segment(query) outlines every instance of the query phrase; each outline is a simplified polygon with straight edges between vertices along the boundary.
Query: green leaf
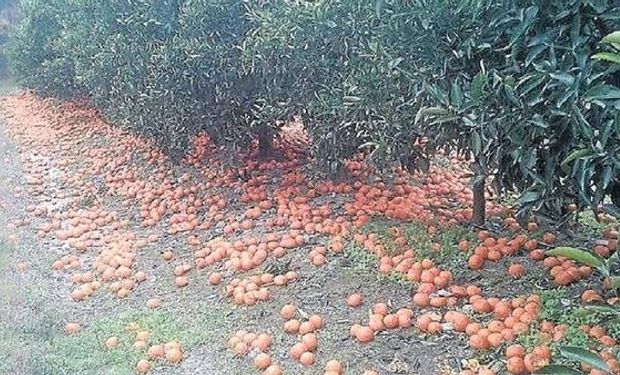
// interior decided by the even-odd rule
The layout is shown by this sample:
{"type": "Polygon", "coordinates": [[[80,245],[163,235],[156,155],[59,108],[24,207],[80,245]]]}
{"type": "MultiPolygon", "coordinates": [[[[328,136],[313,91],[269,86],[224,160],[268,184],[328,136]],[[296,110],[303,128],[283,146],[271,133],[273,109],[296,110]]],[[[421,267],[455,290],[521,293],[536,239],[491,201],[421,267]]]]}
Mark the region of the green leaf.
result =
{"type": "Polygon", "coordinates": [[[415,117],[414,123],[417,124],[423,119],[425,120],[432,117],[439,116],[446,116],[450,114],[450,112],[446,109],[439,107],[421,107],[415,117]]]}
{"type": "Polygon", "coordinates": [[[605,361],[598,355],[588,350],[582,348],[576,347],[560,347],[560,354],[564,357],[568,359],[573,360],[584,363],[594,368],[604,371],[608,372],[610,371],[609,367],[605,361]]]}
{"type": "Polygon", "coordinates": [[[615,120],[611,119],[605,123],[603,130],[600,136],[601,144],[601,148],[605,148],[610,138],[610,135],[612,131],[615,126],[615,120]]]}
{"type": "Polygon", "coordinates": [[[343,99],[344,102],[347,103],[356,103],[362,101],[362,98],[355,96],[344,96],[343,99]]]}
{"type": "Polygon", "coordinates": [[[620,289],[620,276],[610,276],[609,279],[610,284],[611,288],[616,290],[619,289],[620,289]]]}
{"type": "Polygon", "coordinates": [[[584,306],[584,309],[599,312],[597,313],[608,314],[620,314],[620,309],[617,308],[609,305],[600,303],[601,304],[591,304],[584,306]]]}
{"type": "Polygon", "coordinates": [[[592,56],[592,59],[611,62],[613,63],[620,64],[620,54],[609,52],[601,52],[592,56]]]}
{"type": "Polygon", "coordinates": [[[573,84],[575,79],[572,75],[565,73],[550,73],[549,76],[554,79],[559,81],[568,86],[572,85],[573,84]]]}
{"type": "Polygon", "coordinates": [[[475,105],[479,104],[482,100],[484,95],[484,89],[487,83],[487,77],[485,73],[479,72],[474,78],[471,84],[471,99],[473,104],[475,105]]]}
{"type": "Polygon", "coordinates": [[[558,247],[549,251],[548,253],[555,256],[559,256],[571,259],[592,267],[599,268],[603,267],[605,263],[604,259],[597,255],[588,251],[582,250],[576,248],[568,247],[558,247]]]}
{"type": "Polygon", "coordinates": [[[606,189],[609,185],[612,179],[614,170],[613,170],[611,166],[607,165],[609,166],[605,166],[603,172],[603,189],[606,189]]]}
{"type": "Polygon", "coordinates": [[[592,132],[592,128],[590,124],[581,111],[575,104],[572,104],[571,107],[573,113],[577,121],[578,126],[580,131],[583,136],[589,139],[593,136],[592,132]]]}
{"type": "Polygon", "coordinates": [[[518,201],[523,204],[537,201],[540,197],[540,192],[534,191],[529,191],[524,193],[519,197],[518,201]]]}
{"type": "Polygon", "coordinates": [[[593,152],[589,149],[580,149],[572,152],[561,162],[561,165],[564,166],[571,162],[572,161],[589,155],[593,152]]]}
{"type": "Polygon", "coordinates": [[[572,45],[574,49],[576,49],[579,43],[579,42],[581,31],[582,24],[581,23],[581,14],[578,12],[573,16],[570,29],[570,33],[572,45]]]}
{"type": "Polygon", "coordinates": [[[542,45],[535,46],[535,47],[531,49],[527,56],[525,61],[525,65],[526,67],[530,65],[542,52],[548,48],[547,45],[542,44],[542,45]]]}
{"type": "Polygon", "coordinates": [[[375,5],[375,12],[377,17],[380,17],[381,15],[384,4],[384,0],[376,0],[375,5]]]}
{"type": "Polygon", "coordinates": [[[534,372],[533,375],[586,375],[579,371],[573,369],[567,366],[559,365],[549,365],[534,372]]]}
{"type": "Polygon", "coordinates": [[[480,136],[477,132],[473,132],[471,135],[471,145],[474,155],[479,155],[482,150],[482,144],[480,136]]]}
{"type": "Polygon", "coordinates": [[[590,88],[584,95],[585,100],[615,100],[620,99],[620,88],[607,84],[603,84],[590,88]]]}
{"type": "Polygon", "coordinates": [[[391,69],[393,69],[397,67],[403,60],[403,58],[399,58],[401,57],[394,59],[389,62],[388,67],[391,69]]]}
{"type": "Polygon", "coordinates": [[[452,103],[456,108],[460,108],[462,106],[463,98],[462,91],[460,85],[456,81],[452,83],[450,94],[450,99],[452,103]]]}
{"type": "Polygon", "coordinates": [[[611,44],[620,44],[620,31],[614,31],[603,38],[601,42],[611,44]]]}

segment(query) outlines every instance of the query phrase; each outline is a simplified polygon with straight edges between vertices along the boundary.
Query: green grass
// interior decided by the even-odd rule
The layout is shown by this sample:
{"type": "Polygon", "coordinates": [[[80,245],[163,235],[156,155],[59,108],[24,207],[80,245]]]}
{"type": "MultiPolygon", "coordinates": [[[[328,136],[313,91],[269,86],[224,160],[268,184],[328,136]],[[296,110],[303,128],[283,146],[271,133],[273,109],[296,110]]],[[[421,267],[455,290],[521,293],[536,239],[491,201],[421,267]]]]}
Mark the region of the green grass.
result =
{"type": "MultiPolygon", "coordinates": [[[[140,330],[149,331],[150,335],[147,345],[162,344],[175,340],[179,341],[186,352],[216,341],[221,341],[226,328],[226,312],[205,304],[182,312],[172,311],[154,311],[129,308],[104,317],[94,316],[81,322],[82,328],[78,335],[70,336],[64,335],[65,314],[47,305],[39,309],[32,308],[21,320],[0,322],[0,374],[30,373],[55,375],[72,374],[133,374],[135,365],[139,359],[146,358],[146,350],[137,350],[132,347],[135,340],[135,332],[127,331],[127,324],[136,322],[140,330]],[[105,340],[113,336],[119,338],[121,345],[115,349],[107,349],[104,345],[105,340]]],[[[171,366],[164,362],[152,363],[154,367],[171,366]]]]}
{"type": "Polygon", "coordinates": [[[378,261],[376,257],[361,246],[358,245],[351,241],[345,247],[344,254],[347,259],[351,265],[351,269],[356,272],[368,272],[372,271],[376,272],[378,268],[378,261]]]}
{"type": "Polygon", "coordinates": [[[448,228],[441,228],[432,236],[428,234],[425,224],[415,222],[403,224],[385,220],[373,220],[361,230],[365,233],[373,233],[379,236],[379,241],[386,249],[387,253],[393,255],[402,253],[404,249],[397,246],[389,232],[390,227],[398,227],[402,229],[408,244],[407,248],[411,248],[415,252],[418,259],[430,258],[442,263],[459,263],[467,259],[467,253],[458,250],[458,244],[463,238],[471,242],[475,242],[475,233],[469,228],[462,226],[456,226],[448,228]],[[433,243],[438,243],[442,246],[439,252],[434,251],[432,248],[433,243]]]}
{"type": "MultiPolygon", "coordinates": [[[[455,271],[463,268],[463,264],[467,261],[469,253],[458,250],[458,243],[464,239],[469,240],[472,244],[476,241],[475,234],[471,229],[461,226],[440,229],[432,236],[428,235],[426,226],[416,222],[404,224],[393,222],[389,220],[372,220],[361,229],[364,234],[374,234],[378,236],[378,241],[385,249],[387,254],[392,255],[400,254],[409,249],[413,250],[418,260],[429,258],[433,260],[438,266],[455,271]],[[395,243],[393,236],[389,233],[392,227],[399,227],[407,240],[407,245],[401,247],[395,243]],[[439,251],[433,250],[433,243],[437,243],[441,246],[439,251]]],[[[352,242],[345,247],[345,255],[352,265],[352,271],[365,273],[378,270],[378,260],[376,256],[370,253],[362,246],[352,242]]],[[[405,275],[397,272],[392,272],[387,275],[380,275],[379,278],[403,285],[411,284],[405,275]]]]}
{"type": "Polygon", "coordinates": [[[590,210],[585,210],[580,212],[578,218],[578,233],[584,238],[600,237],[602,231],[606,228],[610,226],[610,224],[597,221],[594,213],[590,210]]]}
{"type": "Polygon", "coordinates": [[[585,310],[575,303],[574,299],[570,297],[565,289],[557,289],[553,290],[546,290],[541,293],[541,304],[540,319],[577,327],[584,324],[596,324],[600,319],[600,314],[594,312],[585,310]]]}
{"type": "Polygon", "coordinates": [[[462,270],[477,240],[473,231],[469,228],[462,226],[457,226],[446,228],[439,228],[437,232],[431,236],[428,234],[425,226],[418,223],[412,223],[405,226],[404,231],[408,242],[419,260],[426,258],[433,260],[436,265],[454,272],[458,272],[462,270]],[[470,251],[463,252],[458,249],[458,243],[462,240],[468,240],[470,243],[470,251]],[[434,243],[440,244],[440,251],[435,251],[432,247],[434,243]]]}
{"type": "Polygon", "coordinates": [[[400,225],[392,221],[383,219],[373,219],[362,228],[362,232],[366,234],[375,234],[379,237],[379,242],[384,246],[387,253],[391,255],[395,255],[402,252],[397,246],[394,242],[392,237],[389,233],[390,228],[397,226],[399,227],[400,225]]]}
{"type": "MultiPolygon", "coordinates": [[[[150,331],[148,345],[161,344],[175,340],[179,341],[184,349],[194,348],[212,341],[216,332],[220,331],[224,324],[224,317],[212,312],[203,312],[197,316],[190,317],[164,312],[151,312],[129,311],[116,316],[99,319],[83,327],[80,333],[74,336],[66,336],[60,332],[60,327],[53,328],[57,332],[40,344],[41,353],[33,357],[32,368],[44,374],[134,374],[133,369],[138,360],[146,357],[145,350],[137,350],[132,347],[135,340],[135,333],[127,330],[127,325],[132,322],[137,323],[141,330],[150,331]],[[113,336],[118,337],[121,343],[119,347],[114,349],[107,349],[104,345],[105,340],[113,336]]],[[[155,365],[165,366],[163,362],[155,365]]]]}
{"type": "Polygon", "coordinates": [[[518,342],[525,347],[527,352],[537,345],[548,344],[553,351],[554,364],[574,366],[578,364],[562,357],[559,352],[560,347],[569,346],[584,348],[589,349],[594,348],[598,348],[600,345],[579,328],[583,325],[593,325],[602,323],[601,316],[583,309],[572,301],[565,289],[555,289],[541,292],[541,308],[539,320],[532,325],[528,333],[518,337],[518,342]],[[550,321],[556,324],[562,324],[566,325],[567,329],[563,337],[558,341],[547,341],[541,336],[540,328],[542,321],[550,321]]]}
{"type": "Polygon", "coordinates": [[[406,287],[410,287],[411,283],[406,276],[398,272],[391,272],[388,274],[378,274],[378,261],[377,257],[369,252],[363,247],[358,245],[353,242],[350,242],[346,245],[344,254],[346,258],[350,263],[349,271],[356,275],[363,274],[375,276],[379,280],[385,280],[391,283],[406,287]]]}

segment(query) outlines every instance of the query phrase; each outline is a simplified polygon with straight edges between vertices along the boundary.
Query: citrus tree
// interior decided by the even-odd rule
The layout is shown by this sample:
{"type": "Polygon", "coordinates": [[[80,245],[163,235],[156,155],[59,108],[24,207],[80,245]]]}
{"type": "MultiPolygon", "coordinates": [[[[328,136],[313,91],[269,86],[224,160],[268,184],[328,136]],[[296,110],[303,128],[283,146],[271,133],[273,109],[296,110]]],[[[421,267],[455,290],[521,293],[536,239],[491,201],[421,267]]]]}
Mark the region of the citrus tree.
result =
{"type": "MultiPolygon", "coordinates": [[[[616,156],[618,151],[618,138],[620,138],[620,76],[618,72],[620,68],[620,31],[615,31],[605,36],[601,42],[606,47],[607,51],[599,52],[591,57],[601,62],[615,64],[610,66],[609,75],[615,75],[608,80],[592,89],[589,93],[588,99],[595,105],[612,112],[602,135],[606,141],[599,144],[593,144],[589,147],[577,150],[569,156],[567,160],[584,160],[593,164],[603,165],[603,182],[608,185],[599,187],[610,195],[613,206],[607,206],[607,210],[616,216],[620,217],[620,182],[618,176],[618,169],[620,165],[616,156]],[[615,134],[614,138],[610,139],[613,129],[615,134]],[[615,119],[613,114],[615,111],[615,119]]],[[[586,192],[586,199],[597,193],[586,192]]]]}
{"type": "Polygon", "coordinates": [[[250,13],[255,26],[244,43],[244,61],[247,71],[254,76],[259,89],[257,99],[260,109],[255,117],[261,119],[265,116],[278,120],[285,120],[295,114],[302,115],[305,125],[312,137],[316,159],[323,169],[335,173],[342,168],[344,160],[357,152],[360,145],[361,135],[360,121],[352,116],[347,119],[337,111],[346,110],[353,97],[346,92],[345,82],[348,76],[353,75],[371,36],[371,32],[377,21],[371,1],[338,0],[334,1],[291,1],[283,0],[263,9],[254,9],[250,13]]]}
{"type": "MultiPolygon", "coordinates": [[[[240,55],[241,45],[249,27],[246,2],[239,0],[218,1],[204,0],[135,2],[126,0],[58,2],[54,3],[32,0],[25,2],[26,17],[12,39],[14,69],[22,84],[44,95],[67,98],[74,97],[88,98],[114,123],[124,125],[154,140],[175,157],[181,157],[188,148],[188,143],[192,136],[205,129],[218,144],[247,147],[256,134],[263,134],[261,126],[255,126],[252,115],[255,108],[253,78],[242,70],[240,55]]],[[[262,143],[270,141],[267,136],[262,143]]]]}
{"type": "Polygon", "coordinates": [[[75,84],[73,78],[73,65],[64,52],[56,43],[63,28],[61,14],[72,14],[74,8],[71,3],[59,0],[43,1],[32,0],[22,2],[22,10],[23,16],[19,25],[14,30],[7,46],[7,52],[10,68],[22,85],[44,95],[49,95],[66,98],[75,95],[75,84]]]}
{"type": "MultiPolygon", "coordinates": [[[[439,82],[429,84],[429,92],[439,99],[424,108],[420,115],[430,123],[429,134],[455,142],[458,149],[472,152],[476,163],[483,166],[482,173],[478,172],[478,182],[488,175],[493,176],[497,189],[518,191],[520,208],[556,216],[566,214],[567,202],[578,200],[583,206],[596,207],[615,186],[616,166],[611,153],[600,152],[604,147],[613,149],[618,145],[615,124],[617,118],[616,97],[608,82],[617,79],[617,74],[590,59],[603,35],[618,25],[618,6],[612,1],[523,1],[507,2],[487,16],[486,9],[481,19],[490,19],[491,35],[474,40],[474,44],[465,44],[466,48],[483,53],[480,68],[476,74],[462,75],[466,92],[457,88],[458,76],[445,74],[439,82]],[[473,98],[473,105],[461,106],[458,97],[473,98]]],[[[466,61],[468,54],[457,51],[455,61],[466,61]]]]}
{"type": "Polygon", "coordinates": [[[485,217],[485,185],[488,180],[498,192],[513,191],[519,194],[522,211],[533,210],[556,216],[566,214],[567,202],[579,201],[583,207],[598,207],[609,194],[619,203],[618,158],[618,67],[601,59],[611,59],[613,48],[594,59],[589,57],[600,50],[599,40],[620,27],[618,4],[611,0],[500,0],[423,0],[419,1],[343,0],[282,0],[252,3],[243,0],[61,1],[28,0],[24,4],[25,18],[12,39],[12,65],[24,85],[48,96],[89,98],[114,123],[123,124],[159,142],[170,154],[183,156],[193,135],[205,130],[216,143],[238,151],[248,150],[258,141],[260,152],[265,156],[280,125],[299,113],[312,139],[313,157],[320,170],[341,176],[347,159],[361,154],[378,167],[387,168],[398,162],[410,169],[428,170],[428,159],[438,151],[459,154],[472,161],[474,202],[472,221],[482,223],[485,217]]]}
{"type": "Polygon", "coordinates": [[[567,200],[577,200],[583,206],[596,208],[614,188],[617,168],[612,159],[596,155],[588,162],[580,150],[585,145],[591,145],[595,148],[618,147],[620,138],[615,125],[618,109],[612,102],[619,99],[609,94],[610,82],[619,78],[608,68],[589,58],[598,47],[599,40],[611,30],[620,26],[620,8],[615,1],[541,1],[514,11],[501,20],[514,24],[510,58],[514,65],[523,65],[516,89],[519,112],[517,119],[528,121],[529,126],[523,131],[513,133],[510,150],[519,173],[503,173],[508,181],[517,181],[517,187],[523,192],[521,201],[524,205],[554,213],[564,213],[567,200]],[[531,14],[529,22],[521,14],[531,14]]]}

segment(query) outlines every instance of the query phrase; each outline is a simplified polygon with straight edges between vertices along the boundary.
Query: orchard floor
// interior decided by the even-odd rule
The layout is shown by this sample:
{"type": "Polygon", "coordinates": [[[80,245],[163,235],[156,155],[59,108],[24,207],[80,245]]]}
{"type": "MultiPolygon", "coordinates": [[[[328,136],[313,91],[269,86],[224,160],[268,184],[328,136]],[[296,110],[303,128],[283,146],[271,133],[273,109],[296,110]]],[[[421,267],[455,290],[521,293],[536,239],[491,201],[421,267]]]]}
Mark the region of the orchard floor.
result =
{"type": "MultiPolygon", "coordinates": [[[[399,184],[419,192],[421,198],[411,203],[393,200],[395,196],[370,196],[364,186],[392,189],[390,182],[383,185],[359,163],[352,169],[355,182],[331,184],[304,176],[304,162],[265,162],[258,169],[247,155],[240,167],[229,167],[218,151],[199,141],[191,157],[178,165],[167,161],[148,142],[105,124],[94,112],[72,105],[47,102],[22,93],[1,97],[0,103],[0,374],[132,374],[139,360],[149,358],[150,374],[261,374],[252,364],[258,350],[235,352],[228,341],[240,330],[271,335],[270,358],[288,374],[323,374],[327,361],[339,360],[346,374],[362,374],[369,369],[381,374],[457,374],[465,369],[493,368],[498,374],[506,371],[505,347],[520,342],[528,351],[546,341],[539,331],[543,318],[565,324],[566,311],[580,304],[580,294],[599,281],[594,275],[559,289],[551,280],[548,270],[521,249],[472,272],[467,263],[478,241],[474,230],[456,223],[453,215],[469,211],[467,180],[448,162],[436,178],[401,174],[399,184]],[[472,350],[469,335],[446,323],[444,313],[453,309],[484,325],[493,319],[493,313],[477,311],[454,286],[479,286],[483,297],[511,301],[521,296],[539,301],[535,312],[522,331],[487,350],[472,350]],[[317,332],[316,364],[304,367],[289,354],[301,336],[287,333],[280,312],[285,304],[295,305],[301,323],[315,314],[324,322],[317,332]],[[413,326],[378,330],[373,341],[364,344],[349,335],[353,324],[369,325],[369,311],[378,303],[387,303],[390,313],[411,308],[413,326]],[[415,263],[430,259],[437,279],[424,283],[436,287],[427,293],[437,306],[418,306],[411,301],[422,283],[408,280],[398,262],[415,263]],[[182,347],[182,360],[150,359],[147,348],[175,341],[182,347]],[[262,295],[248,291],[235,297],[225,293],[247,278],[262,295]],[[441,323],[439,332],[415,326],[421,315],[441,323]],[[526,274],[516,279],[508,276],[507,268],[514,263],[523,264],[526,274]],[[346,298],[355,292],[364,295],[362,307],[348,307],[346,298]],[[283,275],[284,286],[266,277],[262,286],[258,280],[264,274],[283,275]],[[79,323],[79,332],[66,334],[66,323],[79,323]],[[107,348],[106,339],[119,338],[119,347],[107,348]],[[457,249],[463,239],[471,241],[468,250],[457,249]],[[149,332],[147,340],[135,340],[139,331],[149,332]],[[149,299],[158,299],[160,307],[146,306],[149,299]],[[409,217],[396,212],[408,204],[409,217]],[[409,260],[401,254],[411,248],[409,260]],[[169,250],[173,259],[163,259],[169,250]]],[[[539,239],[543,232],[523,233],[539,239]]],[[[507,232],[496,224],[496,235],[507,232]]]]}

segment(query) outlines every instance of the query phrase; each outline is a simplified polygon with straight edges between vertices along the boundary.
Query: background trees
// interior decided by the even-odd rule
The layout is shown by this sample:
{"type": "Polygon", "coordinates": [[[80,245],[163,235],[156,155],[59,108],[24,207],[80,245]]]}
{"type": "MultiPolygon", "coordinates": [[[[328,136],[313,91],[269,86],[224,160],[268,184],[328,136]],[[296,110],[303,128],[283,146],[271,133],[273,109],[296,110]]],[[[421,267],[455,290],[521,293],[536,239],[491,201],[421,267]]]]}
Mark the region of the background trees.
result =
{"type": "Polygon", "coordinates": [[[5,78],[8,74],[8,70],[6,52],[5,50],[9,35],[10,28],[18,21],[19,17],[17,2],[10,0],[0,0],[0,78],[5,78]]]}
{"type": "Polygon", "coordinates": [[[485,182],[491,182],[496,191],[517,191],[523,212],[532,209],[555,217],[567,214],[566,203],[578,201],[582,207],[597,208],[610,195],[619,201],[617,152],[620,138],[618,67],[589,57],[602,49],[598,41],[620,26],[620,8],[611,0],[532,1],[518,0],[428,0],[418,1],[344,0],[249,2],[241,0],[113,1],[26,1],[24,20],[15,33],[11,47],[13,70],[25,86],[55,97],[87,97],[114,122],[124,124],[158,141],[172,155],[183,155],[192,136],[205,130],[217,144],[241,151],[258,142],[263,156],[269,153],[270,143],[282,123],[300,114],[312,140],[312,154],[319,169],[342,176],[344,161],[360,153],[381,169],[399,163],[406,168],[426,170],[431,156],[438,151],[457,152],[472,161],[475,206],[473,221],[483,222],[485,182]]]}

